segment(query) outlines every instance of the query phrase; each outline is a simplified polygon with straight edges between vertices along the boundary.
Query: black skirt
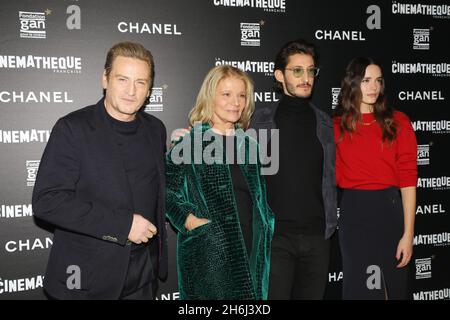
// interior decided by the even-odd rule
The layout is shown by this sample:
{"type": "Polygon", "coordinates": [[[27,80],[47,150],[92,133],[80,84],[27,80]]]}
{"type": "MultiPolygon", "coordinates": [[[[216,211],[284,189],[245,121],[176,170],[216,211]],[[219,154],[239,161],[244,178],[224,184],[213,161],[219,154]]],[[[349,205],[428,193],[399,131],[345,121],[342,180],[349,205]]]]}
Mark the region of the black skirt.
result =
{"type": "Polygon", "coordinates": [[[342,195],[339,222],[339,237],[343,266],[343,299],[365,299],[376,300],[393,299],[408,299],[408,266],[397,268],[398,262],[395,256],[398,244],[403,234],[404,226],[403,208],[399,188],[392,188],[380,190],[366,190],[344,189],[342,195]]]}

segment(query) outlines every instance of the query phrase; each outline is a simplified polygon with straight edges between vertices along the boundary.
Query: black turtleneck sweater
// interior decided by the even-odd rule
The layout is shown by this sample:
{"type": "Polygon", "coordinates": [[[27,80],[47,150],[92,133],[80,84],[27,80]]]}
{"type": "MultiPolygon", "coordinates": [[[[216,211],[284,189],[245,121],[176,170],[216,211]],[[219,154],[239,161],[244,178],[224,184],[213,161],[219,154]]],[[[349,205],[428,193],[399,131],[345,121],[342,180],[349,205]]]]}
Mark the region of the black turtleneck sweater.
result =
{"type": "MultiPolygon", "coordinates": [[[[128,182],[132,197],[134,212],[140,214],[152,223],[156,225],[156,212],[157,194],[158,190],[156,162],[150,148],[143,126],[138,118],[130,122],[125,122],[112,118],[105,110],[105,114],[110,123],[115,135],[115,139],[117,144],[120,149],[124,168],[128,182]]],[[[132,243],[132,250],[141,246],[132,243]]]]}
{"type": "Polygon", "coordinates": [[[267,182],[268,202],[275,214],[276,219],[275,226],[275,233],[292,233],[312,235],[323,235],[325,230],[325,217],[323,205],[322,186],[323,158],[323,149],[316,132],[316,116],[307,99],[283,95],[276,112],[274,119],[280,134],[280,161],[279,170],[276,175],[267,176],[267,182]]]}

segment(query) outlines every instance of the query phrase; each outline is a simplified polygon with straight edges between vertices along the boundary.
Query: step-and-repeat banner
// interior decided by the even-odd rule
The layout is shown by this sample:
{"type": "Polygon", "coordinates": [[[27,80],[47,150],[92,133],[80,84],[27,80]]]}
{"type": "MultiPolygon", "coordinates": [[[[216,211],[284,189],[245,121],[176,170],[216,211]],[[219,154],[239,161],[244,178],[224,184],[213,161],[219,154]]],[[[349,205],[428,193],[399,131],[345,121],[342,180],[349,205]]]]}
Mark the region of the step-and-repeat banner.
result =
{"type": "MultiPolygon", "coordinates": [[[[156,74],[153,91],[146,111],[161,119],[166,125],[169,135],[176,128],[187,126],[187,115],[193,104],[203,78],[208,70],[216,65],[229,64],[247,71],[255,81],[256,108],[277,102],[279,97],[273,91],[273,61],[276,53],[285,42],[301,37],[314,42],[318,46],[320,74],[314,89],[313,102],[330,114],[337,103],[341,78],[350,59],[357,56],[371,56],[382,62],[390,104],[408,115],[412,122],[419,142],[418,157],[419,172],[414,255],[411,261],[411,300],[450,299],[450,169],[448,154],[450,147],[450,58],[448,52],[450,25],[450,3],[446,0],[428,1],[345,0],[332,2],[323,0],[129,0],[18,0],[1,2],[0,17],[0,299],[45,299],[42,287],[47,260],[52,244],[52,228],[33,218],[31,196],[42,153],[56,120],[69,112],[94,103],[102,96],[101,77],[106,52],[116,42],[127,40],[139,42],[151,50],[155,58],[156,74]]],[[[337,238],[335,235],[326,298],[339,300],[343,276],[337,238]]],[[[176,235],[172,230],[169,234],[170,264],[169,277],[161,287],[158,299],[178,299],[175,255],[176,235]]]]}

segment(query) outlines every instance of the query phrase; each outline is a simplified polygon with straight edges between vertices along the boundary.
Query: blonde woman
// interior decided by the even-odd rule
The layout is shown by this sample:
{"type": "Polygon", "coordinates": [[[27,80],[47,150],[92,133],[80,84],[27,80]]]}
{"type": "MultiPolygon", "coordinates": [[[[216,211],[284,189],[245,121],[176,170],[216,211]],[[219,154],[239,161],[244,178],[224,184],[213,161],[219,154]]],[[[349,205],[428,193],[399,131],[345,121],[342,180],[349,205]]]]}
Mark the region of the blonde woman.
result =
{"type": "Polygon", "coordinates": [[[178,232],[177,263],[180,295],[181,299],[267,299],[271,239],[273,232],[273,215],[267,204],[265,184],[260,172],[260,165],[257,154],[257,142],[243,131],[248,127],[254,106],[252,81],[245,72],[230,66],[218,66],[209,71],[199,91],[196,103],[189,116],[189,121],[193,129],[172,147],[167,157],[167,216],[178,232]]]}

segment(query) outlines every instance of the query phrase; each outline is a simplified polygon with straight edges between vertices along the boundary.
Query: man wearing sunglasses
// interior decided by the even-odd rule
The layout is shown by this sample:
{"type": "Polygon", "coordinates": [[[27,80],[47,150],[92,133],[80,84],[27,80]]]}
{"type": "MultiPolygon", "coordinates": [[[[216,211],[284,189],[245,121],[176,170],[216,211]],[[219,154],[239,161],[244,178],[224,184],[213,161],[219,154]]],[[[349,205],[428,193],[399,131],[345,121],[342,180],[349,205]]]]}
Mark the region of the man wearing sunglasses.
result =
{"type": "Polygon", "coordinates": [[[330,250],[330,238],[336,229],[337,218],[335,178],[335,150],[332,121],[328,115],[313,105],[310,100],[314,82],[320,70],[316,66],[316,54],[314,46],[302,39],[286,43],[276,56],[274,72],[276,89],[283,95],[277,105],[259,109],[253,115],[251,127],[255,129],[279,129],[279,169],[277,173],[266,177],[268,202],[275,214],[275,229],[272,245],[269,298],[289,300],[304,299],[323,299],[327,280],[330,250]]]}

